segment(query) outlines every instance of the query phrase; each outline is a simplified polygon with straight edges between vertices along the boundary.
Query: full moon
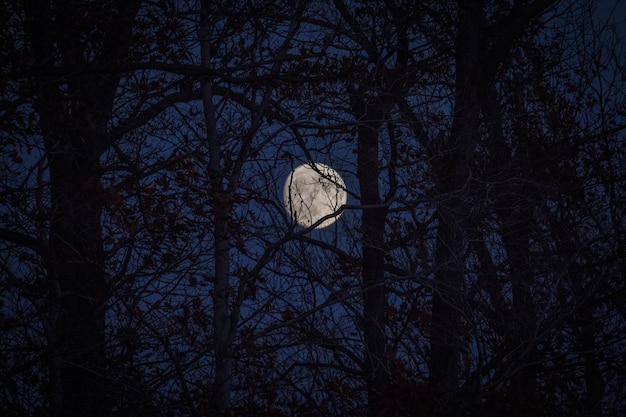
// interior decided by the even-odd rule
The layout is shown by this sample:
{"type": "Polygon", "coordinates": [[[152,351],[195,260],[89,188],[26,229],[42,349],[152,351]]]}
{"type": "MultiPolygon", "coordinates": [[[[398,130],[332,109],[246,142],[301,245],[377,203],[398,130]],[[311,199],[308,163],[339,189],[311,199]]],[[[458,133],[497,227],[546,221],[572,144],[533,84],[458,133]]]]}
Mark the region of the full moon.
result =
{"type": "MultiPolygon", "coordinates": [[[[342,205],[346,204],[347,196],[345,184],[337,172],[330,167],[319,163],[315,163],[315,168],[308,164],[301,165],[294,169],[287,178],[283,190],[283,199],[288,213],[301,226],[308,227],[324,217],[336,212],[342,205]]],[[[323,228],[332,225],[340,215],[339,214],[320,223],[316,228],[323,228]]]]}

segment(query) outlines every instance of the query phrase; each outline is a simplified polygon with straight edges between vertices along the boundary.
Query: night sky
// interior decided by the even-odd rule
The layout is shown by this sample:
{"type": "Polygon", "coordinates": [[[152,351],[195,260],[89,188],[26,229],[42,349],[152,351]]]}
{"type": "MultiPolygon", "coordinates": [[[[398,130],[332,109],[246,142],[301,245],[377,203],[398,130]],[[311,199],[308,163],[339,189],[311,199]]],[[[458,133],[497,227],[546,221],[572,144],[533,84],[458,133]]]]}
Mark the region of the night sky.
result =
{"type": "Polygon", "coordinates": [[[0,5],[0,415],[41,417],[360,416],[376,417],[571,416],[626,416],[626,32],[626,3],[619,1],[553,0],[363,1],[335,0],[147,1],[8,1],[0,5]],[[316,167],[318,177],[291,173],[301,165],[316,167]]]}

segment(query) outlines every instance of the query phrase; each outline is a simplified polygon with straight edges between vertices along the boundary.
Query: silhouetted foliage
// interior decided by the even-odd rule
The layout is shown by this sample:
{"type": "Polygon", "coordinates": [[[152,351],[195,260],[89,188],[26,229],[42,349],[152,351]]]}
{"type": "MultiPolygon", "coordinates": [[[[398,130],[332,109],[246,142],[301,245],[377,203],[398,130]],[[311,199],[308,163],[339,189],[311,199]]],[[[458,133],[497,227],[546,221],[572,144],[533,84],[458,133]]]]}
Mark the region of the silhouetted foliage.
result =
{"type": "Polygon", "coordinates": [[[612,17],[604,17],[584,0],[444,1],[243,0],[239,1],[8,1],[0,5],[0,414],[12,416],[503,416],[605,416],[626,414],[626,263],[626,112],[624,38],[626,17],[616,1],[612,17]],[[329,164],[343,176],[349,197],[338,221],[327,228],[303,228],[292,221],[282,201],[282,186],[292,168],[307,162],[329,164]]]}

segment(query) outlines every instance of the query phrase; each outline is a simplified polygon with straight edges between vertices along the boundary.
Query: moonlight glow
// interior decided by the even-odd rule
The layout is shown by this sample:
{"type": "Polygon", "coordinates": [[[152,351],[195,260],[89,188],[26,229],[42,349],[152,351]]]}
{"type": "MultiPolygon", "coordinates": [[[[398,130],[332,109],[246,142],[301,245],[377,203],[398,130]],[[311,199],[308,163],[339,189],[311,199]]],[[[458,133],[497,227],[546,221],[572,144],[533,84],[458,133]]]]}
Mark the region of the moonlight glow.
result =
{"type": "MultiPolygon", "coordinates": [[[[337,211],[348,200],[344,182],[336,171],[325,165],[316,163],[314,168],[307,164],[295,168],[288,177],[283,188],[283,198],[287,211],[296,222],[304,227],[308,227],[324,217],[337,211]]],[[[334,223],[341,214],[323,221],[317,228],[327,227],[334,223]]]]}

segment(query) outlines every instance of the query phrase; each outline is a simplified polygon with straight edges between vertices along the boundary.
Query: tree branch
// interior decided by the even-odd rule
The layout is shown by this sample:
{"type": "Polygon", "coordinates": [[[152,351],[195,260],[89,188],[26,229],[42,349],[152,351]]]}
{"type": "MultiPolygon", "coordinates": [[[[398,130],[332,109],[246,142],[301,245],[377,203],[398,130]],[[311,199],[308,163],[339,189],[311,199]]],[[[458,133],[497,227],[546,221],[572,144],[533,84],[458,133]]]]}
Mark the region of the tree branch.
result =
{"type": "Polygon", "coordinates": [[[111,140],[115,140],[120,137],[144,125],[171,106],[178,103],[187,102],[200,99],[201,95],[200,91],[184,91],[182,92],[172,93],[150,107],[146,110],[136,116],[132,117],[121,122],[110,130],[110,135],[111,140]]]}
{"type": "Polygon", "coordinates": [[[33,250],[42,256],[46,256],[49,252],[49,248],[48,245],[28,235],[1,227],[0,228],[0,240],[16,244],[20,246],[28,248],[33,250]]]}

